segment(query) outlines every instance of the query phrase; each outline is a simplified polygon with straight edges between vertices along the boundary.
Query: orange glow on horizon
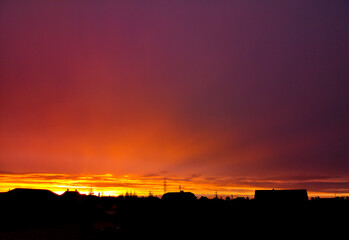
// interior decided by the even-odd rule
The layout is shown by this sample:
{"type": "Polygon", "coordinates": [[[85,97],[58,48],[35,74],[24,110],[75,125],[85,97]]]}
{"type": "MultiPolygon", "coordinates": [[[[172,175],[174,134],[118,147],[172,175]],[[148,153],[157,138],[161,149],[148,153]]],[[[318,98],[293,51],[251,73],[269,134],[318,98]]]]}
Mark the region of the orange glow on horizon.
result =
{"type": "MultiPolygon", "coordinates": [[[[0,184],[0,192],[5,192],[11,189],[18,188],[28,188],[47,189],[59,194],[64,193],[67,189],[71,190],[76,190],[83,194],[91,194],[105,196],[115,196],[124,195],[129,192],[138,196],[148,196],[150,193],[156,196],[161,196],[164,192],[164,178],[159,176],[138,176],[126,174],[118,177],[111,174],[88,175],[66,174],[36,173],[29,173],[27,174],[0,174],[1,183],[0,184]]],[[[233,182],[223,184],[221,179],[213,181],[197,177],[193,179],[166,177],[166,186],[167,192],[172,192],[179,191],[179,185],[185,191],[193,192],[198,197],[203,196],[214,197],[217,191],[219,197],[246,197],[253,198],[255,190],[267,188],[242,185],[240,186],[233,182]]],[[[321,197],[348,196],[348,192],[317,192],[308,190],[308,198],[317,196],[321,197]]]]}

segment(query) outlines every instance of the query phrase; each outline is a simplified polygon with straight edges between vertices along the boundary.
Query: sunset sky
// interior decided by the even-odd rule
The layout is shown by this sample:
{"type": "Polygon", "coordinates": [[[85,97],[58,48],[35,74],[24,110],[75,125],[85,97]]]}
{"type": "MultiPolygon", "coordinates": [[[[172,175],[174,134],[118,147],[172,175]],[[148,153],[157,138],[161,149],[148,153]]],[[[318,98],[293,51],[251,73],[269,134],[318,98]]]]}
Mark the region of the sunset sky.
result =
{"type": "Polygon", "coordinates": [[[32,1],[2,0],[0,7],[0,192],[16,187],[48,188],[57,192],[70,188],[85,190],[91,188],[110,194],[121,194],[126,191],[163,193],[163,179],[167,177],[168,191],[178,191],[178,185],[197,194],[213,194],[217,191],[227,195],[252,194],[254,189],[306,188],[314,195],[349,195],[349,11],[349,1],[203,1],[131,1],[32,1]]]}

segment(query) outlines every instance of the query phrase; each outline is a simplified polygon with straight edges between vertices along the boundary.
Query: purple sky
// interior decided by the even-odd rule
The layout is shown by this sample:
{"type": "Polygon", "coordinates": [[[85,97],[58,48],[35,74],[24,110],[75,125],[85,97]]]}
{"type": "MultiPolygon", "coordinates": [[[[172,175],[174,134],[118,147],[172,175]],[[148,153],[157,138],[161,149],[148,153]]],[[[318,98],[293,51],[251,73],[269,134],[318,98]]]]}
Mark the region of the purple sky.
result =
{"type": "Polygon", "coordinates": [[[347,1],[38,1],[13,1],[0,1],[0,170],[12,172],[95,173],[136,174],[140,175],[173,173],[179,176],[193,174],[210,177],[279,178],[284,180],[295,176],[316,179],[326,177],[349,178],[348,140],[349,106],[348,82],[349,76],[349,6],[347,1]]]}

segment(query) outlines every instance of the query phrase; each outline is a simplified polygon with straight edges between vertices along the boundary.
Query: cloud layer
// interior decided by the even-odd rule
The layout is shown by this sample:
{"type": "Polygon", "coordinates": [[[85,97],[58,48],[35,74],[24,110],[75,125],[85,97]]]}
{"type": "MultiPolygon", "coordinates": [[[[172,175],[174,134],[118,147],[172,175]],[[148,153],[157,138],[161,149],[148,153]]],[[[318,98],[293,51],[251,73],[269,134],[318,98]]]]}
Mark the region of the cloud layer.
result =
{"type": "Polygon", "coordinates": [[[180,185],[182,190],[194,192],[198,196],[205,196],[212,197],[218,192],[220,196],[254,196],[254,190],[261,189],[307,189],[309,196],[328,196],[332,197],[336,194],[338,196],[347,196],[349,193],[349,179],[347,178],[328,176],[286,176],[282,177],[258,179],[258,178],[205,177],[197,175],[179,176],[169,175],[165,178],[161,175],[155,175],[139,176],[133,175],[115,176],[111,174],[97,175],[83,175],[36,173],[29,173],[25,174],[0,174],[1,183],[0,186],[0,191],[6,191],[10,188],[43,188],[52,190],[60,194],[69,189],[76,189],[80,192],[86,194],[92,191],[96,194],[109,195],[120,195],[132,192],[142,196],[146,196],[150,193],[160,196],[164,193],[164,181],[166,181],[166,191],[179,191],[180,185]]]}

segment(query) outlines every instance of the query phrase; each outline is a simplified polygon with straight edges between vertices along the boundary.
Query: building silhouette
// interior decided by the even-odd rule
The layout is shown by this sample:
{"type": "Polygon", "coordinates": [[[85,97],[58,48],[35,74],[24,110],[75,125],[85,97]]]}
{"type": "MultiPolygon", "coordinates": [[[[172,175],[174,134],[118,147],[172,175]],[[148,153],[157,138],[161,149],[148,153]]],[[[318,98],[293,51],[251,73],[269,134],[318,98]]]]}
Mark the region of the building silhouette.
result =
{"type": "Polygon", "coordinates": [[[307,190],[303,189],[282,190],[277,190],[271,189],[273,190],[255,190],[255,198],[254,196],[255,201],[259,202],[272,203],[300,203],[308,201],[308,197],[307,190]]]}
{"type": "Polygon", "coordinates": [[[179,191],[181,192],[169,192],[165,193],[162,197],[162,200],[185,201],[191,201],[196,200],[196,196],[193,193],[189,192],[179,191]]]}
{"type": "Polygon", "coordinates": [[[43,189],[38,189],[20,188],[16,188],[7,192],[7,197],[12,199],[16,199],[30,200],[50,200],[54,199],[58,197],[58,195],[49,190],[43,189]]]}
{"type": "Polygon", "coordinates": [[[64,192],[61,196],[62,198],[67,199],[73,200],[81,198],[83,196],[87,196],[84,194],[80,194],[77,190],[77,189],[74,191],[69,191],[69,189],[66,189],[68,190],[64,192]]]}

